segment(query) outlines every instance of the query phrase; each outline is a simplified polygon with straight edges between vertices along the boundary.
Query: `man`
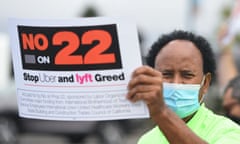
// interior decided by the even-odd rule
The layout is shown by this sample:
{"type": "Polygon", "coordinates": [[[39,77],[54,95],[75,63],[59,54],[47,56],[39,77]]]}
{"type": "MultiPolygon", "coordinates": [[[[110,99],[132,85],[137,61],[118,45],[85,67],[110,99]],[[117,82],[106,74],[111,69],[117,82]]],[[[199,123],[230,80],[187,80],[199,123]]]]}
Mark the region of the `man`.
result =
{"type": "Polygon", "coordinates": [[[232,120],[240,125],[240,76],[237,76],[231,80],[226,87],[223,96],[223,108],[224,108],[226,112],[226,116],[230,118],[232,120]]]}
{"type": "Polygon", "coordinates": [[[240,139],[240,129],[237,124],[221,116],[218,116],[214,114],[204,106],[203,101],[204,95],[207,93],[210,83],[215,71],[215,65],[213,53],[208,42],[204,38],[185,31],[175,31],[169,34],[164,35],[155,42],[152,47],[147,58],[147,64],[150,66],[143,66],[136,69],[133,73],[128,86],[129,91],[128,92],[127,97],[130,101],[135,102],[139,100],[143,100],[147,104],[150,114],[151,119],[156,123],[156,127],[142,136],[138,143],[141,144],[162,144],[167,143],[176,144],[191,144],[212,143],[217,144],[230,143],[232,144],[239,143],[240,139]]]}

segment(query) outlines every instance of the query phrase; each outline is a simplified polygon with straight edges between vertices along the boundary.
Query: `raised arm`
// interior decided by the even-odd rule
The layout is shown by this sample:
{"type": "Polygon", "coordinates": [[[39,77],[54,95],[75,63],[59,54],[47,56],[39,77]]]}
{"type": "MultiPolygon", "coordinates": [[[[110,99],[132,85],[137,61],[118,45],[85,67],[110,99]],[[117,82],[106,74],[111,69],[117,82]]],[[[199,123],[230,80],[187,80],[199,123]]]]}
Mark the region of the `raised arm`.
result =
{"type": "Polygon", "coordinates": [[[230,43],[223,43],[223,39],[227,34],[227,27],[226,25],[222,25],[220,29],[218,34],[218,38],[219,54],[217,62],[218,65],[217,70],[217,77],[219,85],[222,91],[224,89],[228,82],[238,74],[237,68],[234,60],[233,53],[234,41],[236,40],[232,39],[230,43]]]}

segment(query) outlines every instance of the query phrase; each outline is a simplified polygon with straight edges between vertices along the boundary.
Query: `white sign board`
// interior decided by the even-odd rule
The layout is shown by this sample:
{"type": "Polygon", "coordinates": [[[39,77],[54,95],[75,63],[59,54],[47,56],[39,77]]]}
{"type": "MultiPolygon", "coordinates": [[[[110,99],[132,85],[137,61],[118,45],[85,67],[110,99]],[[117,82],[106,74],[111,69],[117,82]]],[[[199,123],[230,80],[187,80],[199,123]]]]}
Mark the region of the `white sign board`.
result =
{"type": "Polygon", "coordinates": [[[136,25],[129,20],[114,18],[99,17],[97,18],[85,18],[58,20],[20,19],[9,19],[12,54],[13,60],[19,111],[20,117],[53,120],[105,120],[124,119],[141,118],[150,117],[146,105],[142,102],[132,103],[126,99],[127,87],[128,82],[134,69],[142,65],[136,25]]]}

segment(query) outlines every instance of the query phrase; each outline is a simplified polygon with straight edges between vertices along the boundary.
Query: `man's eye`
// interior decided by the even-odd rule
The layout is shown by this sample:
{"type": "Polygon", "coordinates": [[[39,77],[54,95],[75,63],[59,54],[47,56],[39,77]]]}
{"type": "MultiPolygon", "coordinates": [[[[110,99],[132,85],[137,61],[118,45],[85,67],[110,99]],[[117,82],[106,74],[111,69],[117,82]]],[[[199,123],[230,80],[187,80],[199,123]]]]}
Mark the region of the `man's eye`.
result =
{"type": "Polygon", "coordinates": [[[183,77],[186,78],[191,78],[195,75],[191,74],[183,74],[183,77]]]}
{"type": "Polygon", "coordinates": [[[163,77],[171,77],[173,75],[170,73],[162,73],[163,77]]]}

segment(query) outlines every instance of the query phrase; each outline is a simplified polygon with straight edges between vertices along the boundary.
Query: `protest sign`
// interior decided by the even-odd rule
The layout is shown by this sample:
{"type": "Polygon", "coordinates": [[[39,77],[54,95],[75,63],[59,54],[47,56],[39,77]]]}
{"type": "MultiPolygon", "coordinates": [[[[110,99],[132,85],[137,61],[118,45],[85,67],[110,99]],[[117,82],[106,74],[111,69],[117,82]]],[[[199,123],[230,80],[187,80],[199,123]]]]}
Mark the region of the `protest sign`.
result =
{"type": "Polygon", "coordinates": [[[134,69],[142,65],[136,25],[129,20],[117,18],[96,17],[98,18],[83,18],[59,20],[33,19],[9,19],[9,25],[11,40],[12,56],[13,60],[19,112],[20,117],[53,120],[109,120],[120,119],[143,118],[149,116],[147,108],[143,102],[131,103],[126,99],[127,87],[128,82],[134,69]]]}

